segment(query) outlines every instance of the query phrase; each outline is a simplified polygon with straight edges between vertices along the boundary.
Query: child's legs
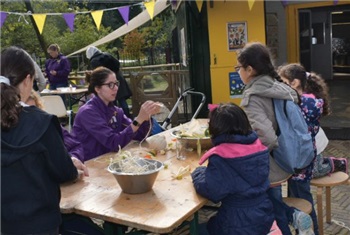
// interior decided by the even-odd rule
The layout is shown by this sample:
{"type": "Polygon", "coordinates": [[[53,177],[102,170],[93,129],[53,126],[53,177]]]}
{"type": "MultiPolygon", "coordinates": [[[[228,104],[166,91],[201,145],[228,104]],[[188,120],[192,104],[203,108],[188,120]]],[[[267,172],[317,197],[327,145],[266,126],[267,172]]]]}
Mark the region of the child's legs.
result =
{"type": "Polygon", "coordinates": [[[288,196],[297,198],[301,198],[306,200],[310,202],[312,206],[312,211],[310,215],[313,221],[314,231],[315,235],[318,235],[318,226],[316,212],[315,212],[313,199],[310,188],[310,181],[299,181],[291,179],[289,179],[288,182],[288,196]]]}
{"type": "Polygon", "coordinates": [[[277,186],[279,187],[274,187],[269,189],[267,192],[272,203],[274,208],[274,212],[276,221],[278,226],[284,235],[292,235],[291,230],[290,232],[289,224],[292,220],[292,217],[294,209],[291,208],[290,211],[288,206],[283,202],[282,197],[282,193],[281,186],[277,186]]]}

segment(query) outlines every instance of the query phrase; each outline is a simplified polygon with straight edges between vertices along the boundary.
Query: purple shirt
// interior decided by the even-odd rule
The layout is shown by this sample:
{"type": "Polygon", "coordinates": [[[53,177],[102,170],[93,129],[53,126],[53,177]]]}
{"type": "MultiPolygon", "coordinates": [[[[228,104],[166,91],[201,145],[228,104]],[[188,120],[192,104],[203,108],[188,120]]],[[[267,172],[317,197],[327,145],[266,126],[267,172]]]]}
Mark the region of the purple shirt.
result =
{"type": "Polygon", "coordinates": [[[71,157],[75,157],[79,159],[80,161],[84,162],[84,158],[83,151],[81,143],[77,140],[75,136],[74,136],[65,129],[66,128],[61,127],[63,135],[64,143],[65,146],[68,152],[71,156],[71,157]]]}
{"type": "Polygon", "coordinates": [[[46,72],[50,84],[58,84],[68,82],[68,76],[71,70],[71,67],[69,62],[67,58],[61,54],[59,54],[57,58],[51,58],[47,60],[45,64],[46,72]],[[54,70],[58,73],[55,75],[51,75],[50,71],[54,70]]]}
{"type": "Polygon", "coordinates": [[[134,133],[131,126],[132,120],[125,116],[123,110],[115,106],[111,102],[107,107],[98,96],[95,96],[80,108],[74,120],[73,133],[80,143],[82,144],[84,157],[85,161],[106,153],[114,151],[115,152],[119,151],[119,146],[122,148],[128,144],[132,140],[142,140],[146,135],[150,127],[149,122],[144,122],[140,127],[137,132],[134,133]]]}

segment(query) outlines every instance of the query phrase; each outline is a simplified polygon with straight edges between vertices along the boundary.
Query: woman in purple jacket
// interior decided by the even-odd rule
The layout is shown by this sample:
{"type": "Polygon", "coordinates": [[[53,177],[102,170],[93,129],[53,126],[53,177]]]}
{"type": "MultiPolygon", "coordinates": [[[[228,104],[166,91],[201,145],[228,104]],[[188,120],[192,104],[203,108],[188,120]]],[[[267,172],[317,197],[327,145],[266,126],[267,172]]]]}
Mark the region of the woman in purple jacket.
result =
{"type": "Polygon", "coordinates": [[[68,87],[68,76],[71,70],[71,67],[69,62],[67,58],[60,53],[60,49],[58,45],[56,44],[52,44],[48,47],[47,51],[49,54],[51,58],[48,59],[45,64],[46,72],[50,85],[50,90],[55,90],[59,87],[68,87]]]}
{"type": "Polygon", "coordinates": [[[160,108],[160,104],[152,101],[146,101],[141,107],[139,113],[133,121],[126,116],[121,108],[116,107],[113,103],[117,94],[119,85],[114,72],[104,67],[99,67],[86,74],[86,79],[89,84],[88,91],[96,95],[83,106],[79,110],[75,118],[73,129],[73,133],[82,145],[84,158],[85,161],[106,153],[114,151],[116,152],[128,144],[132,140],[142,140],[150,132],[151,124],[151,116],[159,112],[160,108]]]}

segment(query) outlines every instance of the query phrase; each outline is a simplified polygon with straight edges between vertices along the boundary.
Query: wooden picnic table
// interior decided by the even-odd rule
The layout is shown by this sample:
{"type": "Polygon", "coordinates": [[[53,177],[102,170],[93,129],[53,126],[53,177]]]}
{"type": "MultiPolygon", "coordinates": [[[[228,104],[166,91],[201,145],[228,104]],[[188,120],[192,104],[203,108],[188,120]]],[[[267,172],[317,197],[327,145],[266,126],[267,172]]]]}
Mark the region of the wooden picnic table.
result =
{"type": "Polygon", "coordinates": [[[68,105],[70,110],[72,110],[72,106],[76,103],[80,101],[83,101],[82,98],[85,98],[85,101],[87,98],[88,88],[77,88],[65,87],[67,88],[63,88],[56,90],[48,90],[46,89],[40,92],[40,95],[44,96],[47,95],[64,95],[68,96],[68,105]]]}
{"type": "MultiPolygon", "coordinates": [[[[118,225],[122,225],[155,233],[168,233],[172,231],[187,220],[191,220],[191,234],[197,234],[198,217],[194,216],[203,205],[207,203],[206,199],[197,194],[193,186],[190,174],[189,172],[180,180],[172,178],[180,167],[190,166],[192,172],[198,165],[199,157],[196,151],[186,151],[186,160],[178,160],[176,157],[176,151],[172,150],[163,155],[158,153],[156,159],[165,163],[168,167],[160,171],[155,182],[152,190],[142,194],[129,194],[123,193],[116,180],[112,174],[107,171],[110,158],[116,155],[116,153],[108,153],[86,162],[90,175],[82,180],[75,183],[61,186],[61,200],[60,207],[62,213],[74,213],[82,216],[100,219],[111,228],[104,234],[116,234],[118,225]]],[[[170,133],[179,128],[177,127],[158,134],[165,136],[168,143],[174,140],[170,133]]],[[[125,148],[131,151],[140,149],[139,143],[133,142],[125,148]]],[[[200,123],[207,124],[207,120],[203,119],[200,123]]]]}

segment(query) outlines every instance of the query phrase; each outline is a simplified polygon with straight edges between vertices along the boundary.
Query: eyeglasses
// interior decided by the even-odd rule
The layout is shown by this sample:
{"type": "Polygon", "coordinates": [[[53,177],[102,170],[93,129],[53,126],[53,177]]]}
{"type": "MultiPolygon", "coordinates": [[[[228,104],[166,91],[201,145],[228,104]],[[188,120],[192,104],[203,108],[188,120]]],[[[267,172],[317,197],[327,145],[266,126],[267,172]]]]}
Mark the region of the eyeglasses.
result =
{"type": "Polygon", "coordinates": [[[239,72],[240,68],[244,66],[235,66],[234,68],[236,72],[239,72]]]}
{"type": "Polygon", "coordinates": [[[117,82],[104,83],[101,85],[107,85],[110,89],[114,89],[115,86],[119,87],[119,81],[115,81],[117,82]]]}

